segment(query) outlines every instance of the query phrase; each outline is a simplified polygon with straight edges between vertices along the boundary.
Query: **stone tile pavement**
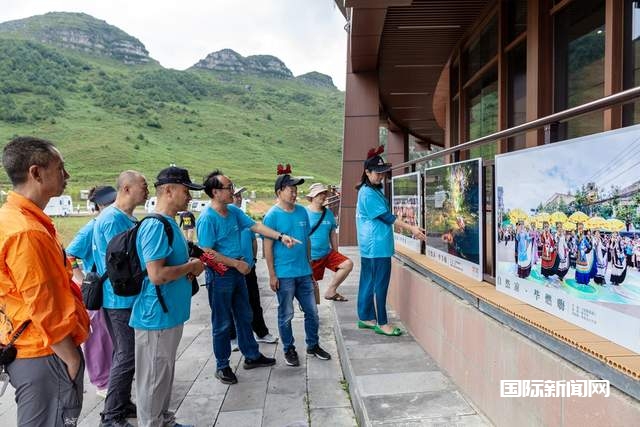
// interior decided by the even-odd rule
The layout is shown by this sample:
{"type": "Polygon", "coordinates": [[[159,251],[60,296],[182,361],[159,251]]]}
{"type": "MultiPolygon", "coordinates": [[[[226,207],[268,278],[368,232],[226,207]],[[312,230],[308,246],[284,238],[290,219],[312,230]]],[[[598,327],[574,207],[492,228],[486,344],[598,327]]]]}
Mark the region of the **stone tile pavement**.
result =
{"type": "MultiPolygon", "coordinates": [[[[346,302],[330,302],[323,299],[319,307],[320,321],[320,344],[334,356],[329,362],[306,357],[302,314],[297,307],[293,325],[301,366],[293,368],[285,365],[281,344],[260,344],[262,353],[277,358],[276,366],[245,371],[242,367],[240,352],[233,352],[231,362],[240,381],[234,385],[223,385],[214,377],[215,361],[213,357],[210,318],[206,292],[204,288],[192,300],[192,317],[186,325],[179,349],[171,408],[176,411],[178,421],[203,426],[243,427],[360,426],[478,426],[490,425],[410,335],[387,337],[357,328],[356,299],[360,264],[356,248],[344,248],[344,252],[354,260],[356,267],[339,291],[350,300],[346,302]]],[[[265,263],[259,259],[258,273],[263,309],[271,333],[277,334],[277,299],[268,287],[265,263]]],[[[103,399],[95,395],[95,389],[85,376],[84,404],[79,426],[99,426],[99,414],[103,407],[103,399]]],[[[0,426],[14,426],[16,417],[13,391],[10,386],[0,401],[0,426]]],[[[321,285],[321,295],[331,275],[327,274],[321,285]]],[[[392,322],[402,327],[401,322],[391,313],[392,322]]]]}
{"type": "MultiPolygon", "coordinates": [[[[277,358],[276,366],[244,371],[240,352],[232,352],[231,364],[236,372],[239,382],[231,386],[220,383],[215,377],[215,359],[213,355],[210,316],[206,289],[202,287],[199,293],[193,298],[191,319],[185,324],[183,336],[179,346],[171,408],[176,412],[178,422],[200,426],[263,427],[340,426],[357,426],[340,366],[334,333],[331,302],[323,300],[319,307],[320,321],[320,345],[332,355],[332,360],[323,361],[314,357],[308,359],[305,352],[303,316],[297,305],[293,325],[295,340],[301,363],[300,367],[290,367],[285,364],[281,344],[259,344],[263,354],[277,358]]],[[[262,304],[266,321],[271,333],[277,336],[277,300],[268,285],[268,277],[264,260],[258,260],[258,273],[262,304]]],[[[79,427],[98,427],[104,400],[95,394],[95,390],[85,373],[85,389],[83,407],[79,427]]],[[[9,385],[4,396],[0,398],[0,425],[4,427],[14,426],[16,422],[16,409],[13,390],[9,385]]]]}
{"type": "MultiPolygon", "coordinates": [[[[388,337],[367,329],[358,329],[356,301],[358,288],[359,266],[357,248],[342,248],[343,253],[356,261],[354,270],[347,281],[340,287],[340,293],[350,300],[345,303],[334,303],[332,307],[338,349],[343,370],[349,384],[352,402],[360,425],[373,426],[438,426],[475,427],[492,425],[489,421],[480,414],[456,386],[408,333],[398,337],[388,337]]],[[[402,324],[392,311],[388,310],[391,323],[403,328],[402,324]]]]}

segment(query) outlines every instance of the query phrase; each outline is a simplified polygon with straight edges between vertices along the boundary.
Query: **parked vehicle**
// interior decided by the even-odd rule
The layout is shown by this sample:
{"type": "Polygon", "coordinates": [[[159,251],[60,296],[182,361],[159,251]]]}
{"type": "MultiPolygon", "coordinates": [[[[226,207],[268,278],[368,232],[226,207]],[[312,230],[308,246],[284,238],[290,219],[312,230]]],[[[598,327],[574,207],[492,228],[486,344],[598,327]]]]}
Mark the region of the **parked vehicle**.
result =
{"type": "Polygon", "coordinates": [[[157,197],[155,196],[148,198],[144,206],[145,210],[147,213],[151,213],[155,212],[155,208],[157,200],[157,197]]]}
{"type": "Polygon", "coordinates": [[[67,195],[62,195],[57,197],[52,197],[47,204],[44,210],[45,214],[51,217],[58,216],[67,216],[73,214],[73,207],[72,200],[71,196],[67,195]]]}
{"type": "Polygon", "coordinates": [[[206,207],[209,203],[210,202],[206,200],[194,199],[190,202],[189,206],[189,210],[193,212],[200,212],[206,208],[206,207]]]}

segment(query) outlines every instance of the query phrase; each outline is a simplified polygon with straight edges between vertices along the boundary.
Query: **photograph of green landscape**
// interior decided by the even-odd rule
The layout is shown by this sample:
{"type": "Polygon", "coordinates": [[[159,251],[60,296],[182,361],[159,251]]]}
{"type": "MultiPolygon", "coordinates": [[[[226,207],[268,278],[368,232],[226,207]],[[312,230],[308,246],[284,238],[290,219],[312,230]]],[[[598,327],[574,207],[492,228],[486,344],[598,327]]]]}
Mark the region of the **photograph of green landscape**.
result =
{"type": "MultiPolygon", "coordinates": [[[[61,150],[71,177],[67,191],[77,203],[80,190],[99,184],[113,184],[118,172],[135,168],[150,177],[171,163],[188,168],[197,180],[216,167],[263,197],[271,197],[277,163],[291,163],[297,173],[328,184],[339,184],[343,119],[344,93],[337,89],[329,76],[314,71],[296,77],[276,56],[258,55],[244,57],[230,49],[215,51],[183,71],[164,68],[150,56],[143,42],[106,22],[83,13],[55,12],[0,24],[0,139],[5,142],[17,135],[40,135],[52,140],[61,150]]],[[[7,192],[10,183],[4,174],[0,179],[0,190],[7,192]]]]}

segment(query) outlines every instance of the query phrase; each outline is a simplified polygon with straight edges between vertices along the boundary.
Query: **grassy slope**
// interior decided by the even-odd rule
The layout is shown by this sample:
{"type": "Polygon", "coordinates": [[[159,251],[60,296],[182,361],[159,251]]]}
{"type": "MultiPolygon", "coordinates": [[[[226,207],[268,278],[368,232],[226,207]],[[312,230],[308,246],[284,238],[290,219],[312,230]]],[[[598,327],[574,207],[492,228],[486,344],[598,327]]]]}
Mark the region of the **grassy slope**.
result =
{"type": "MultiPolygon", "coordinates": [[[[65,101],[63,109],[40,119],[13,123],[0,120],[0,141],[6,141],[14,135],[36,135],[51,139],[60,147],[72,176],[69,192],[75,197],[78,190],[96,184],[113,182],[118,172],[130,168],[140,170],[152,179],[159,169],[174,163],[190,169],[193,178],[198,179],[214,168],[221,168],[238,183],[265,194],[270,193],[277,162],[290,162],[297,175],[313,175],[317,180],[334,183],[339,181],[343,112],[343,93],[309,86],[293,81],[262,79],[255,76],[231,77],[205,71],[173,71],[154,66],[128,67],[106,59],[99,59],[46,47],[44,53],[51,51],[70,59],[74,66],[60,68],[59,74],[68,73],[68,82],[51,90],[65,101]],[[187,80],[186,85],[194,84],[203,94],[184,92],[177,80],[187,80]],[[123,99],[122,106],[112,105],[123,99]]],[[[23,90],[8,95],[19,107],[29,103],[48,102],[48,98],[36,90],[23,90]]],[[[8,81],[19,76],[4,74],[5,94],[8,81]]],[[[0,189],[8,186],[6,177],[1,176],[0,189]]],[[[20,49],[29,49],[31,45],[20,45],[20,49]]]]}

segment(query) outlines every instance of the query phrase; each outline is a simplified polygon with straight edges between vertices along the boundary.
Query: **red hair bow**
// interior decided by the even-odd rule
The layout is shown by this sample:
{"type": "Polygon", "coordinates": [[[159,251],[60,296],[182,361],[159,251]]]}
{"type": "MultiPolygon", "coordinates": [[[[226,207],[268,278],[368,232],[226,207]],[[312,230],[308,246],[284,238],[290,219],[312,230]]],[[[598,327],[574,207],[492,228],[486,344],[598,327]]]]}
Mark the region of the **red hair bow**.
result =
{"type": "Polygon", "coordinates": [[[382,154],[384,151],[384,146],[380,146],[376,148],[372,148],[368,151],[367,158],[368,159],[369,159],[378,155],[382,154]]]}
{"type": "Polygon", "coordinates": [[[281,164],[278,164],[277,169],[277,175],[291,174],[291,166],[290,164],[286,164],[286,167],[281,164]]]}

